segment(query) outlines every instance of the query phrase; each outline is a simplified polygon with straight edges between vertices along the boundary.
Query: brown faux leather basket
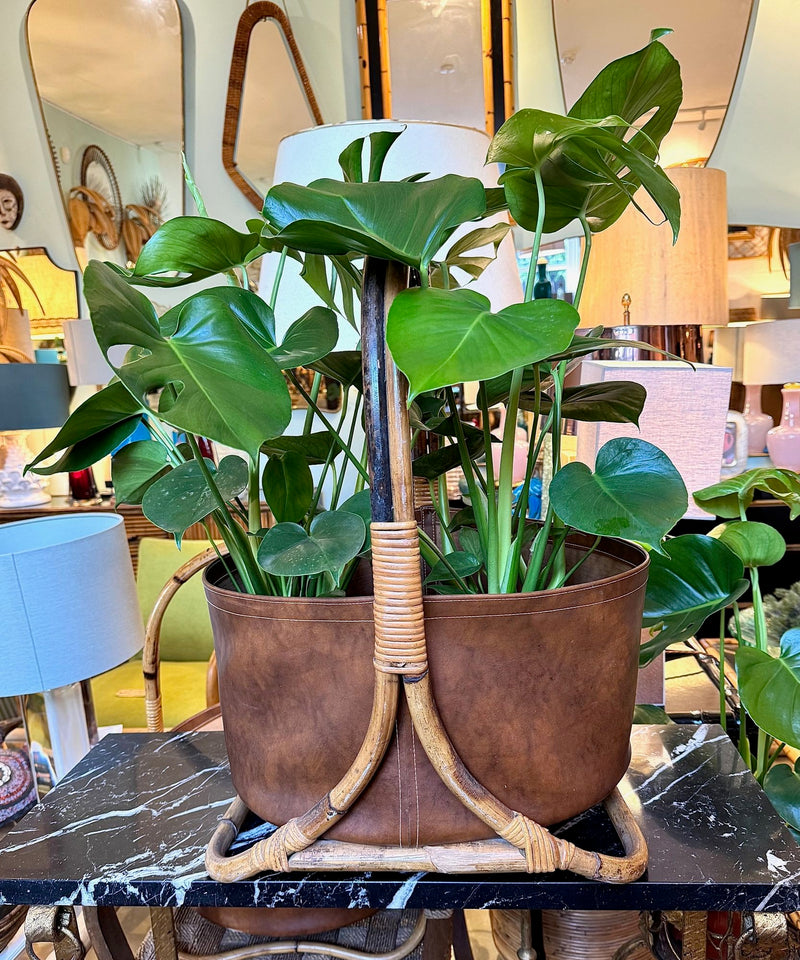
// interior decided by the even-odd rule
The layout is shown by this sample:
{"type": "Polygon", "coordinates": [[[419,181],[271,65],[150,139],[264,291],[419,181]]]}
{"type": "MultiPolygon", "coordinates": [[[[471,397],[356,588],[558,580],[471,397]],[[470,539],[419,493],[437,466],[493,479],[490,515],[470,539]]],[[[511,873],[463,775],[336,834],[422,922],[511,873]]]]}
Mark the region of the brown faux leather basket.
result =
{"type": "MultiPolygon", "coordinates": [[[[293,599],[242,595],[220,587],[218,567],[206,572],[205,583],[212,614],[226,739],[234,783],[239,794],[209,843],[205,864],[214,879],[232,881],[268,870],[423,870],[449,872],[551,871],[559,868],[611,882],[627,882],[640,876],[648,861],[645,840],[616,787],[628,764],[641,620],[648,561],[644,550],[620,541],[606,540],[579,570],[582,582],[557,590],[531,594],[423,598],[418,536],[414,509],[405,382],[385,349],[385,315],[394,293],[405,286],[407,271],[398,264],[366,261],[362,319],[365,404],[370,460],[374,597],[293,599]],[[545,826],[589,808],[603,799],[625,848],[624,858],[586,852],[550,833],[545,826]],[[280,827],[250,848],[231,856],[227,853],[249,809],[280,827]]],[[[568,546],[575,558],[594,541],[577,535],[568,546]]]]}

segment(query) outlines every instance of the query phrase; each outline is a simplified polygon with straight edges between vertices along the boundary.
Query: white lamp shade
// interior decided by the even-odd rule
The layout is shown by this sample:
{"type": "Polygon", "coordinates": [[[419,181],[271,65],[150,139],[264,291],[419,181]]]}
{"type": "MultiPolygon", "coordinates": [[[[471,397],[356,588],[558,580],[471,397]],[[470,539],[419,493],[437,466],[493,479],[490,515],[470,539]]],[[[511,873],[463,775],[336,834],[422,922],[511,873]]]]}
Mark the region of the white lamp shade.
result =
{"type": "Polygon", "coordinates": [[[671,228],[653,202],[642,189],[635,197],[652,222],[631,204],[615,224],[594,236],[580,312],[583,326],[612,326],[622,322],[621,298],[626,292],[631,296],[630,320],[632,324],[655,325],[705,324],[724,325],[728,322],[727,268],[728,264],[725,173],[710,168],[678,167],[666,171],[681,194],[681,222],[679,238],[673,247],[671,228]]]}
{"type": "Polygon", "coordinates": [[[748,325],[744,333],[744,384],[781,384],[800,380],[800,321],[792,320],[782,320],[748,325]]]}
{"type": "MultiPolygon", "coordinates": [[[[404,131],[388,153],[381,177],[387,180],[398,180],[412,174],[425,173],[434,179],[449,173],[478,178],[488,187],[497,185],[496,165],[484,166],[490,138],[485,133],[472,128],[434,122],[378,120],[318,126],[283,138],[278,150],[274,183],[288,181],[304,185],[321,178],[343,179],[337,157],[354,140],[380,130],[404,131]]],[[[497,258],[470,287],[488,297],[495,311],[521,300],[522,290],[510,232],[500,246],[497,258]]],[[[300,276],[295,261],[287,260],[277,302],[276,319],[279,329],[283,329],[319,301],[300,276]]],[[[269,298],[279,257],[272,255],[264,258],[260,286],[261,295],[269,298]]],[[[475,228],[477,224],[468,224],[456,231],[448,246],[459,237],[475,228]]],[[[484,223],[503,222],[501,214],[484,223]]]]}
{"type": "Polygon", "coordinates": [[[597,452],[608,440],[618,437],[638,437],[656,445],[668,455],[683,479],[689,495],[687,518],[707,518],[708,514],[693,504],[692,493],[720,480],[731,380],[730,369],[697,363],[694,369],[687,364],[669,361],[643,362],[601,361],[584,361],[581,370],[581,383],[624,381],[633,381],[641,384],[648,390],[639,425],[610,423],[577,423],[577,458],[593,467],[597,452]]]}
{"type": "Polygon", "coordinates": [[[797,55],[797,39],[800,34],[800,7],[795,0],[770,0],[754,4],[753,18],[728,109],[709,163],[726,171],[728,176],[729,223],[795,227],[800,222],[800,181],[796,159],[800,153],[800,124],[798,120],[796,91],[800,82],[800,60],[797,55]]]}
{"type": "Polygon", "coordinates": [[[142,647],[144,635],[123,519],[112,515],[88,513],[32,519],[0,526],[0,608],[3,618],[2,671],[0,675],[0,696],[14,696],[48,690],[100,674],[126,661],[142,647]]]}
{"type": "MultiPolygon", "coordinates": [[[[106,385],[115,373],[107,362],[94,335],[91,320],[82,318],[64,321],[63,325],[65,349],[67,356],[67,365],[70,383],[74,386],[83,385],[106,385]]],[[[112,347],[112,358],[122,364],[127,349],[125,346],[112,347]]]]}

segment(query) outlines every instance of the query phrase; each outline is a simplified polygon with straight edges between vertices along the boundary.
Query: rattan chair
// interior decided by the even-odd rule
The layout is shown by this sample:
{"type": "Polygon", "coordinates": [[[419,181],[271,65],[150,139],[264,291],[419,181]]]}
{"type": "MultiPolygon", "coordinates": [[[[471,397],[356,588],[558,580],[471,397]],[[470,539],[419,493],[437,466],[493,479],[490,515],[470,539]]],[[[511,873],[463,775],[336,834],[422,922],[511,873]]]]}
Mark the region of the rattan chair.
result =
{"type": "MultiPolygon", "coordinates": [[[[453,921],[450,911],[353,911],[357,918],[353,923],[323,932],[312,932],[302,939],[266,937],[258,933],[259,917],[276,911],[266,908],[215,908],[211,910],[181,908],[174,912],[174,935],[179,959],[247,960],[263,956],[290,956],[299,953],[322,957],[335,956],[344,960],[445,960],[450,957],[453,921]]],[[[218,555],[216,549],[210,549],[191,558],[175,571],[160,593],[146,625],[142,659],[148,732],[163,732],[164,726],[161,696],[159,645],[162,622],[169,603],[183,585],[212,562],[218,555]]],[[[85,911],[88,934],[99,960],[135,960],[114,908],[93,908],[85,911]]],[[[206,683],[207,708],[172,728],[177,732],[222,730],[215,657],[211,656],[206,683]]],[[[154,960],[156,938],[173,935],[155,923],[138,951],[138,960],[154,960]]],[[[323,921],[329,916],[334,923],[341,923],[341,911],[284,909],[278,911],[284,916],[312,913],[323,921]]],[[[457,919],[463,943],[463,913],[457,919]]]]}

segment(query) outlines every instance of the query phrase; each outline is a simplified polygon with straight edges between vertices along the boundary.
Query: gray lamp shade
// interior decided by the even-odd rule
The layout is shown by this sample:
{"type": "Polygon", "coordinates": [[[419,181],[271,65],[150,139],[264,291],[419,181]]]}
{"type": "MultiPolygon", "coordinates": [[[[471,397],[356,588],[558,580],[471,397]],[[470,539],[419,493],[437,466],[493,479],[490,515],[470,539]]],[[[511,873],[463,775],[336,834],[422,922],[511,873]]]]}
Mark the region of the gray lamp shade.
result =
{"type": "Polygon", "coordinates": [[[32,519],[0,526],[0,609],[2,613],[0,696],[13,696],[48,690],[100,674],[130,659],[143,646],[143,628],[123,519],[114,515],[90,513],[32,519]]]}
{"type": "Polygon", "coordinates": [[[30,430],[60,427],[68,417],[69,409],[70,391],[66,369],[60,364],[10,363],[0,365],[0,432],[19,430],[30,430]]]}
{"type": "Polygon", "coordinates": [[[788,245],[788,250],[790,269],[790,294],[788,306],[793,309],[800,308],[800,243],[794,243],[788,245]]]}

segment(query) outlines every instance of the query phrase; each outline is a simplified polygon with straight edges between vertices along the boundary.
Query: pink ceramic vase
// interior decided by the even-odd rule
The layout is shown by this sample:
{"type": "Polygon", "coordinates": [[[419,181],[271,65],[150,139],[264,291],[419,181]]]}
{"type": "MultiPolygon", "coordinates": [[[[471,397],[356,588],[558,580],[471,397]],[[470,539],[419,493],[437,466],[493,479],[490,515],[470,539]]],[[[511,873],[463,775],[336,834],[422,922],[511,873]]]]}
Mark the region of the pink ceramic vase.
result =
{"type": "Polygon", "coordinates": [[[768,431],[767,438],[767,446],[770,458],[775,466],[800,472],[800,383],[787,383],[782,391],[783,401],[782,419],[780,425],[768,431]]]}
{"type": "Polygon", "coordinates": [[[761,411],[761,384],[750,384],[745,386],[746,394],[743,414],[747,424],[748,456],[761,456],[765,454],[767,435],[768,431],[773,427],[773,418],[761,411]]]}

